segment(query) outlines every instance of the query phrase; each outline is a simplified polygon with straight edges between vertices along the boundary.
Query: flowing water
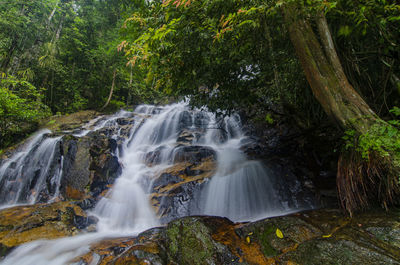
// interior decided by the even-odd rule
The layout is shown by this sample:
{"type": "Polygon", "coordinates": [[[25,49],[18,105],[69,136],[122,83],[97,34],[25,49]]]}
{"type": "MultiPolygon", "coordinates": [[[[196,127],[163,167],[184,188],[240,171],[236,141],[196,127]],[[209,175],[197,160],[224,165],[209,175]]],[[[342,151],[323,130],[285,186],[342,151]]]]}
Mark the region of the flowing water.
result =
{"type": "MultiPolygon", "coordinates": [[[[274,188],[274,177],[261,162],[248,159],[241,149],[247,138],[242,131],[239,115],[222,118],[218,118],[210,112],[197,110],[190,110],[185,102],[163,107],[143,105],[135,110],[135,123],[130,132],[129,137],[118,151],[119,160],[123,167],[122,173],[109,191],[88,214],[96,216],[98,220],[96,232],[55,240],[39,240],[20,246],[8,255],[0,264],[24,265],[29,264],[70,264],[72,259],[87,252],[91,244],[104,238],[133,235],[160,224],[149,202],[148,193],[154,179],[163,169],[172,166],[178,155],[177,139],[182,130],[193,132],[196,136],[192,144],[213,149],[216,153],[217,161],[216,173],[200,192],[197,214],[225,216],[235,221],[252,220],[268,216],[281,214],[293,210],[284,206],[274,188]],[[156,165],[145,164],[146,154],[160,150],[156,165]]],[[[50,167],[56,147],[62,137],[48,137],[50,131],[43,131],[34,136],[23,150],[4,162],[0,169],[1,184],[0,189],[2,195],[7,190],[12,191],[0,198],[3,204],[8,205],[19,203],[36,203],[42,186],[48,175],[53,175],[50,179],[54,187],[53,195],[58,197],[63,170],[61,157],[55,169],[50,167]]],[[[96,119],[75,136],[85,136],[91,131],[113,125],[117,118],[132,115],[128,112],[121,112],[107,119],[96,119]]]]}
{"type": "Polygon", "coordinates": [[[31,138],[23,149],[7,160],[0,166],[0,201],[2,208],[20,204],[33,204],[37,202],[43,194],[43,190],[51,188],[49,193],[57,195],[59,191],[58,183],[62,169],[61,161],[54,163],[56,148],[60,141],[61,137],[49,138],[50,130],[44,130],[39,132],[31,138]],[[51,183],[47,185],[46,180],[49,179],[51,183]]]}

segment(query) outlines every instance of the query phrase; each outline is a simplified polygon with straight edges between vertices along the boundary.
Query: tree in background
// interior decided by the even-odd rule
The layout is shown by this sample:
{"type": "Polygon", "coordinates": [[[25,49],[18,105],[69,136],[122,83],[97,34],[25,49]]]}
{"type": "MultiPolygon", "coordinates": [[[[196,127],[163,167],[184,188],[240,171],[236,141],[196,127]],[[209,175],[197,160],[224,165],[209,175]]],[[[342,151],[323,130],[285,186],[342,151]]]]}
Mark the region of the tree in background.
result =
{"type": "Polygon", "coordinates": [[[37,129],[37,125],[41,119],[50,115],[50,110],[43,102],[43,94],[30,83],[24,80],[19,80],[11,76],[5,77],[4,76],[0,81],[0,146],[6,146],[12,143],[17,138],[25,135],[25,133],[37,129]]]}
{"type": "Polygon", "coordinates": [[[117,47],[120,42],[121,27],[131,11],[146,8],[146,1],[140,1],[112,0],[108,1],[94,0],[77,1],[73,0],[45,0],[43,1],[4,1],[0,6],[0,72],[27,80],[40,90],[44,97],[44,103],[50,107],[53,113],[68,113],[83,109],[99,109],[106,103],[114,80],[114,90],[108,106],[108,110],[117,109],[127,104],[131,104],[136,100],[142,100],[140,96],[146,89],[140,89],[140,94],[136,87],[143,86],[141,74],[137,75],[131,68],[127,67],[122,53],[117,51],[117,47]],[[115,79],[113,74],[115,69],[118,70],[115,79]]]}
{"type": "MultiPolygon", "coordinates": [[[[121,41],[122,26],[133,10],[146,9],[147,1],[109,0],[111,1],[94,0],[77,1],[73,0],[14,1],[0,0],[0,82],[8,83],[12,80],[17,83],[28,83],[32,93],[36,91],[40,97],[40,103],[48,106],[53,114],[60,113],[69,113],[87,108],[99,110],[108,101],[107,108],[103,111],[113,111],[127,105],[136,104],[140,102],[153,100],[154,93],[147,94],[142,72],[134,70],[126,64],[123,54],[116,49],[121,41]],[[113,93],[109,92],[113,86],[113,93]]],[[[19,101],[20,95],[11,89],[9,85],[2,85],[3,111],[13,97],[16,101],[32,105],[27,107],[32,109],[39,110],[33,101],[19,101]]],[[[3,140],[0,147],[11,143],[11,140],[3,140]]],[[[2,136],[10,134],[11,130],[2,130],[2,136]]],[[[36,117],[49,115],[48,110],[42,115],[32,115],[36,117]]],[[[3,122],[3,126],[12,126],[10,122],[3,122]]],[[[3,121],[9,117],[2,113],[3,121]]],[[[21,113],[26,111],[18,107],[21,113]]],[[[23,105],[18,103],[14,107],[23,105]]],[[[21,130],[26,133],[30,130],[21,130]]],[[[29,124],[25,119],[24,124],[29,124]]]]}

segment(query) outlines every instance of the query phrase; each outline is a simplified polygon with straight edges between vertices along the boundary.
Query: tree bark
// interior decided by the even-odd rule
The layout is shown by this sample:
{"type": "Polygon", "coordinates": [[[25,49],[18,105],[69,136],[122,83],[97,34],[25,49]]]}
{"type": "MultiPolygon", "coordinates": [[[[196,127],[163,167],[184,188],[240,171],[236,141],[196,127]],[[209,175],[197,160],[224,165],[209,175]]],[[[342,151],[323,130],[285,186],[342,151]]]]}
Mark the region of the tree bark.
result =
{"type": "Polygon", "coordinates": [[[286,5],[284,8],[284,14],[285,20],[289,28],[289,34],[297,55],[313,93],[324,109],[327,114],[344,130],[353,129],[361,133],[367,132],[370,126],[376,123],[379,118],[352,86],[349,82],[344,72],[336,52],[324,14],[318,14],[316,20],[321,43],[317,38],[316,34],[311,26],[309,19],[305,18],[298,8],[292,5],[286,5]]]}
{"type": "Polygon", "coordinates": [[[55,14],[58,7],[59,2],[58,0],[54,7],[48,18],[48,22],[47,20],[48,26],[50,25],[51,21],[53,18],[55,14]]]}
{"type": "Polygon", "coordinates": [[[110,91],[109,96],[105,104],[100,110],[101,111],[105,109],[108,105],[112,97],[113,93],[113,92],[115,85],[116,72],[117,72],[115,68],[113,75],[112,85],[110,91]]]}

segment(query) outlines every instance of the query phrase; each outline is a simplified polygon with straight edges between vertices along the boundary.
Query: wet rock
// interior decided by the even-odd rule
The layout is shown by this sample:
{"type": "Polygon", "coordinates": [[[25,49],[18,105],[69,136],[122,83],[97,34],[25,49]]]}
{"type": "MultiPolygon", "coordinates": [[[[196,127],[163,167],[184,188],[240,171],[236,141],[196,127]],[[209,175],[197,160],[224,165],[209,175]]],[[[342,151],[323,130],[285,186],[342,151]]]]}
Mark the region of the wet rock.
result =
{"type": "Polygon", "coordinates": [[[63,139],[64,160],[63,171],[65,172],[62,180],[61,184],[63,188],[62,193],[65,198],[72,199],[83,199],[86,194],[85,187],[89,184],[90,180],[90,173],[89,169],[90,163],[90,155],[89,151],[90,147],[90,139],[87,137],[77,138],[72,136],[68,136],[63,139]]]}
{"type": "MultiPolygon", "coordinates": [[[[63,140],[64,158],[64,165],[63,167],[64,175],[61,183],[62,187],[62,194],[64,198],[69,199],[81,200],[96,197],[109,187],[121,173],[121,166],[117,158],[114,153],[117,147],[116,141],[105,136],[105,135],[95,132],[87,136],[81,137],[66,136],[63,140]]],[[[95,205],[92,203],[86,205],[87,207],[95,205]]]]}
{"type": "Polygon", "coordinates": [[[84,210],[86,210],[90,209],[94,207],[97,201],[93,198],[87,198],[83,200],[78,202],[77,205],[80,207],[84,210]]]}
{"type": "Polygon", "coordinates": [[[192,125],[192,118],[191,114],[187,111],[185,111],[180,114],[178,126],[180,131],[181,130],[186,128],[190,128],[192,125]]]}
{"type": "Polygon", "coordinates": [[[361,214],[350,218],[344,215],[339,211],[334,209],[310,211],[287,216],[270,218],[251,223],[234,223],[225,218],[200,216],[180,218],[171,222],[165,227],[151,229],[134,237],[110,239],[104,240],[92,246],[89,253],[75,260],[81,264],[177,264],[181,265],[204,264],[257,264],[261,265],[270,264],[301,264],[308,265],[343,264],[361,265],[400,264],[400,250],[398,246],[400,226],[400,213],[397,209],[387,213],[380,211],[361,214]]]}
{"type": "Polygon", "coordinates": [[[74,224],[77,228],[81,230],[86,228],[92,225],[97,224],[98,220],[99,219],[93,216],[74,216],[74,224]]]}
{"type": "Polygon", "coordinates": [[[13,247],[35,240],[42,239],[52,239],[69,236],[76,234],[80,228],[76,224],[75,219],[86,218],[86,215],[82,209],[74,203],[68,202],[57,202],[59,203],[45,204],[41,204],[25,206],[17,206],[0,211],[0,244],[3,254],[4,254],[13,247]]]}
{"type": "Polygon", "coordinates": [[[166,148],[164,146],[160,146],[153,151],[149,152],[145,155],[144,162],[149,166],[156,165],[160,163],[162,158],[161,159],[161,155],[162,151],[166,148]]]}
{"type": "Polygon", "coordinates": [[[169,260],[173,261],[177,264],[235,264],[235,256],[230,251],[227,246],[213,239],[211,229],[200,219],[194,217],[190,217],[177,220],[170,223],[167,227],[165,232],[166,236],[166,246],[169,260]]]}
{"type": "Polygon", "coordinates": [[[216,154],[214,150],[208,147],[202,146],[178,146],[174,151],[174,157],[173,159],[174,163],[184,162],[197,163],[203,159],[210,157],[212,157],[212,159],[216,159],[216,154]]]}
{"type": "Polygon", "coordinates": [[[290,252],[285,255],[280,259],[283,264],[290,262],[296,264],[363,264],[368,265],[377,264],[400,264],[400,262],[393,259],[389,256],[383,253],[373,252],[368,248],[366,248],[351,241],[344,240],[324,239],[319,239],[317,240],[313,240],[306,242],[298,247],[296,251],[290,252]]]}
{"type": "Polygon", "coordinates": [[[121,174],[122,169],[117,157],[114,154],[115,140],[105,137],[101,135],[97,135],[92,137],[92,141],[93,143],[90,148],[91,159],[90,170],[92,171],[90,189],[92,196],[96,197],[105,190],[108,189],[110,184],[114,183],[115,179],[121,174]]]}
{"type": "Polygon", "coordinates": [[[204,185],[205,181],[211,177],[215,171],[216,163],[212,156],[194,163],[184,162],[178,163],[160,173],[160,174],[153,182],[151,190],[151,202],[162,222],[164,223],[178,217],[193,214],[197,209],[198,200],[194,200],[204,185]]]}
{"type": "Polygon", "coordinates": [[[177,139],[177,143],[183,145],[190,145],[192,144],[194,139],[195,139],[195,135],[194,132],[186,131],[188,130],[183,130],[179,135],[177,139]]]}
{"type": "Polygon", "coordinates": [[[116,120],[118,124],[123,126],[124,125],[132,124],[133,122],[133,120],[129,118],[119,118],[116,120]]]}
{"type": "Polygon", "coordinates": [[[210,122],[210,120],[209,116],[202,112],[196,112],[194,116],[194,125],[199,128],[206,129],[208,126],[210,122]]]}
{"type": "Polygon", "coordinates": [[[262,157],[265,152],[265,150],[266,146],[263,145],[257,137],[250,137],[243,139],[241,142],[241,147],[240,149],[246,154],[248,158],[253,159],[257,159],[261,157],[262,157]]]}

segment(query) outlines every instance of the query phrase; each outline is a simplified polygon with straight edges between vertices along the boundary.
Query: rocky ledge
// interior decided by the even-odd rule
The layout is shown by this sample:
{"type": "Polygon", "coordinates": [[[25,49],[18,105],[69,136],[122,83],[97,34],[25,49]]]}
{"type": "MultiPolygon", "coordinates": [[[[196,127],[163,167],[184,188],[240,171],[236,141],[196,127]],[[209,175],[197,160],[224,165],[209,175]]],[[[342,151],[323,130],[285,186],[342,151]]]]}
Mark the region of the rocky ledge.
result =
{"type": "Polygon", "coordinates": [[[58,202],[50,204],[42,204],[19,206],[5,209],[0,212],[0,241],[1,255],[6,255],[11,249],[24,243],[30,242],[39,239],[53,239],[76,235],[80,229],[85,228],[93,221],[92,217],[88,217],[80,207],[74,203],[70,202],[58,202]]]}
{"type": "MultiPolygon", "coordinates": [[[[321,209],[247,223],[234,223],[225,218],[205,216],[186,217],[174,220],[165,226],[151,229],[133,237],[105,239],[91,246],[90,252],[76,259],[77,264],[177,264],[181,265],[190,264],[302,264],[307,265],[324,264],[358,264],[362,265],[385,264],[400,264],[400,209],[394,209],[388,212],[377,210],[357,215],[351,218],[334,209],[321,209]]],[[[96,222],[85,214],[76,202],[58,202],[50,204],[42,204],[27,206],[18,206],[0,211],[0,236],[1,256],[6,255],[13,247],[38,239],[54,239],[78,234],[85,228],[96,222]]]]}
{"type": "MultiPolygon", "coordinates": [[[[400,209],[394,209],[389,212],[378,210],[357,215],[352,218],[345,216],[338,210],[323,209],[298,213],[286,216],[265,219],[260,221],[247,223],[234,223],[225,218],[204,216],[186,217],[174,220],[165,226],[148,230],[135,237],[105,239],[91,246],[90,252],[76,259],[77,264],[180,264],[291,264],[354,264],[366,265],[381,264],[400,264],[400,209]]],[[[90,221],[76,203],[61,202],[47,205],[21,206],[3,210],[0,214],[0,240],[3,255],[15,246],[40,238],[52,239],[77,234],[80,228],[87,226],[90,221]]]]}
{"type": "Polygon", "coordinates": [[[370,212],[350,218],[343,215],[337,210],[316,210],[279,217],[272,218],[250,223],[233,223],[225,218],[200,216],[183,218],[172,221],[165,227],[152,229],[141,234],[134,238],[120,238],[104,240],[92,246],[89,253],[77,259],[78,264],[175,264],[183,265],[188,264],[295,264],[358,264],[362,265],[383,264],[400,264],[400,210],[370,212]]]}

